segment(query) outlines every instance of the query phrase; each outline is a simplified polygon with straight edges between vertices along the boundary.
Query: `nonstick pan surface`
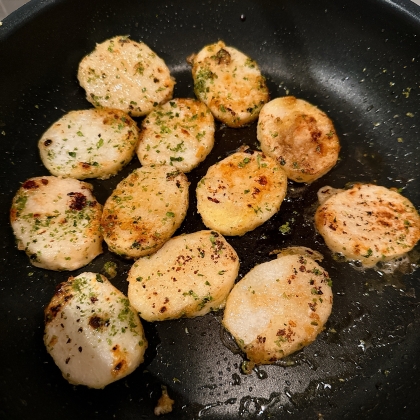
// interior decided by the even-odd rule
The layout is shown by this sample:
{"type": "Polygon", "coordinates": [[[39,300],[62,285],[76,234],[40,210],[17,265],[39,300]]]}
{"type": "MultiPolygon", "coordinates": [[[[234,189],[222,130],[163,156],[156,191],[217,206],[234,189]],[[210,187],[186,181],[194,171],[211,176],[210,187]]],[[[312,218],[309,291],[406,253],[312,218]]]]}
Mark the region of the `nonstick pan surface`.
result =
{"type": "MultiPolygon", "coordinates": [[[[153,410],[165,384],[175,403],[173,412],[163,417],[169,419],[397,419],[415,419],[420,411],[420,278],[418,246],[410,255],[412,263],[390,276],[333,258],[312,224],[317,190],[326,184],[339,188],[357,180],[397,188],[420,208],[420,63],[420,8],[407,0],[314,0],[272,1],[230,0],[210,1],[70,0],[33,0],[3,21],[0,31],[0,214],[2,238],[0,272],[0,361],[0,417],[6,419],[154,419],[153,410]],[[246,53],[259,63],[273,98],[290,94],[309,101],[323,109],[334,121],[342,146],[339,163],[325,176],[309,186],[289,182],[288,195],[279,213],[258,229],[243,236],[227,238],[241,256],[240,278],[256,264],[272,259],[271,251],[291,245],[304,245],[320,251],[325,258],[322,264],[333,279],[334,307],[326,328],[314,343],[276,366],[263,366],[246,375],[241,372],[242,357],[221,327],[221,312],[199,318],[144,324],[149,344],[145,363],[129,376],[98,391],[67,384],[43,345],[43,311],[58,283],[84,271],[102,272],[105,261],[116,261],[119,273],[111,282],[126,293],[126,274],[131,264],[107,252],[76,273],[46,271],[32,267],[25,253],[17,251],[7,215],[13,195],[26,178],[48,174],[38,155],[37,140],[48,127],[69,110],[90,108],[76,78],[78,62],[99,42],[116,35],[129,35],[132,39],[145,42],[165,60],[177,82],[175,97],[193,97],[192,81],[187,56],[220,39],[246,53]],[[283,234],[279,228],[289,222],[290,231],[283,234]]],[[[191,201],[187,218],[177,233],[191,232],[205,228],[195,209],[194,187],[210,165],[224,157],[244,143],[257,148],[256,125],[238,130],[217,125],[216,146],[206,161],[189,174],[191,201]]],[[[118,175],[106,181],[92,180],[96,197],[103,204],[115,185],[140,164],[136,158],[118,175]]]]}

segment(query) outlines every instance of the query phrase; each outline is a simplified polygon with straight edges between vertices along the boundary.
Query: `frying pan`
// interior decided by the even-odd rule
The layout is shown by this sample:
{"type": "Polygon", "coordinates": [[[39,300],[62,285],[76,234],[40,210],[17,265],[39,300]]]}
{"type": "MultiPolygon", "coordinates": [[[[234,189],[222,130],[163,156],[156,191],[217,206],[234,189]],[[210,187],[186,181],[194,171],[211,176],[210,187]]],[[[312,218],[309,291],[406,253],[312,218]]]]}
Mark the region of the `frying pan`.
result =
{"type": "MultiPolygon", "coordinates": [[[[420,411],[420,278],[418,246],[410,255],[411,262],[392,275],[361,268],[333,257],[313,228],[312,217],[317,204],[316,191],[326,185],[340,188],[353,181],[370,182],[401,189],[418,209],[420,205],[419,149],[420,69],[420,8],[407,0],[280,0],[274,1],[228,0],[212,1],[71,0],[33,0],[4,20],[0,29],[0,152],[1,206],[0,349],[0,417],[7,419],[150,419],[164,384],[175,401],[173,412],[164,416],[168,419],[335,419],[339,418],[380,419],[415,419],[420,411]],[[127,289],[126,274],[131,264],[106,251],[89,265],[73,273],[47,271],[31,266],[26,255],[17,250],[7,216],[12,198],[21,183],[31,176],[48,175],[38,156],[37,141],[44,131],[67,111],[90,107],[76,79],[77,63],[100,42],[115,35],[128,35],[147,44],[165,60],[177,82],[174,94],[178,97],[193,97],[192,79],[186,57],[219,38],[249,55],[259,63],[273,98],[290,94],[320,106],[333,120],[342,145],[339,162],[327,175],[310,185],[289,183],[287,197],[279,213],[262,226],[242,237],[227,238],[241,256],[240,278],[256,264],[272,259],[271,251],[291,245],[309,246],[325,255],[322,264],[333,279],[334,307],[326,328],[314,343],[276,365],[259,367],[246,376],[241,371],[242,356],[221,326],[221,312],[199,318],[144,324],[149,343],[145,362],[133,374],[98,391],[68,384],[43,346],[43,310],[58,283],[84,271],[102,272],[105,261],[115,261],[119,274],[111,281],[125,293],[127,289]],[[291,229],[284,235],[279,228],[288,222],[291,229]]],[[[191,202],[187,217],[177,234],[205,228],[195,208],[194,186],[210,166],[244,143],[257,148],[255,124],[240,130],[217,126],[215,147],[205,162],[187,176],[191,183],[191,202]]],[[[98,200],[103,203],[115,185],[139,164],[136,157],[120,174],[106,181],[91,180],[98,200]]]]}

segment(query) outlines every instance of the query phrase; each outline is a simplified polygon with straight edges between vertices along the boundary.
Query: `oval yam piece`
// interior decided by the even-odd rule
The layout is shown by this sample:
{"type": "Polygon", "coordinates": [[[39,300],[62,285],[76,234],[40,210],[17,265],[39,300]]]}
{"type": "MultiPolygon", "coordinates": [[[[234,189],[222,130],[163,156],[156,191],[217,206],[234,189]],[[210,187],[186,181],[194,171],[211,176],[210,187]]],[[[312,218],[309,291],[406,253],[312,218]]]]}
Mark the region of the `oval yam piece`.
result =
{"type": "Polygon", "coordinates": [[[106,179],[120,171],[133,157],[138,140],[138,131],[136,123],[123,111],[107,109],[89,109],[69,112],[52,125],[42,136],[38,143],[41,159],[46,168],[55,176],[70,177],[78,179],[93,178],[106,179]]]}
{"type": "Polygon", "coordinates": [[[130,374],[143,362],[147,343],[141,322],[135,310],[131,307],[127,298],[102,275],[89,272],[85,272],[62,283],[58,286],[52,300],[45,309],[45,320],[44,343],[48,351],[62,372],[64,378],[74,385],[85,385],[92,388],[101,388],[130,374]]]}
{"type": "Polygon", "coordinates": [[[52,270],[75,270],[89,263],[102,252],[102,236],[100,232],[100,224],[102,208],[93,195],[91,184],[70,178],[65,179],[52,176],[30,178],[24,182],[13,198],[10,215],[12,227],[17,240],[18,248],[26,252],[34,266],[52,270]]]}
{"type": "Polygon", "coordinates": [[[96,45],[95,49],[80,61],[78,71],[78,78],[80,85],[86,90],[86,99],[96,107],[114,108],[119,109],[135,117],[146,115],[156,106],[165,102],[172,98],[175,83],[171,76],[168,68],[163,60],[144,43],[134,41],[125,36],[117,36],[96,45]]]}
{"type": "Polygon", "coordinates": [[[281,164],[289,179],[298,182],[310,183],[324,175],[336,164],[340,148],[339,140],[332,122],[326,114],[310,103],[292,96],[277,98],[264,105],[259,116],[257,128],[257,137],[261,144],[262,151],[275,159],[281,164]]]}
{"type": "MultiPolygon", "coordinates": [[[[315,215],[315,226],[324,239],[326,244],[333,252],[341,254],[350,260],[358,260],[366,267],[372,267],[380,261],[386,261],[400,257],[412,249],[420,239],[420,217],[416,209],[409,200],[397,192],[384,187],[371,184],[355,184],[348,190],[339,190],[328,198],[318,208],[315,215]]],[[[328,192],[329,187],[324,187],[319,191],[328,192]]]]}
{"type": "Polygon", "coordinates": [[[248,124],[257,119],[261,108],[269,99],[269,93],[265,81],[256,62],[235,48],[227,46],[221,41],[205,47],[190,59],[192,66],[192,74],[194,82],[194,90],[197,97],[209,107],[214,117],[231,127],[240,127],[248,124]]]}
{"type": "Polygon", "coordinates": [[[213,116],[205,104],[197,100],[186,98],[177,98],[155,108],[142,122],[140,140],[137,149],[137,155],[142,165],[159,164],[168,164],[186,173],[190,171],[203,161],[213,148],[215,127],[213,116]]]}
{"type": "Polygon", "coordinates": [[[101,223],[104,239],[111,251],[126,258],[138,258],[155,252],[171,237],[181,224],[185,217],[188,207],[189,192],[188,191],[189,183],[185,174],[168,165],[152,165],[142,167],[134,171],[119,183],[105,203],[101,223]]]}
{"type": "Polygon", "coordinates": [[[141,317],[148,321],[159,321],[184,317],[196,317],[223,308],[228,294],[232,288],[239,271],[239,259],[234,249],[230,246],[222,235],[214,231],[203,230],[198,232],[183,235],[171,238],[161,249],[151,256],[138,259],[129,271],[128,279],[129,283],[128,294],[129,299],[134,308],[138,311],[141,317]]]}
{"type": "Polygon", "coordinates": [[[218,231],[224,235],[242,235],[254,229],[264,223],[278,211],[287,191],[287,178],[285,173],[276,161],[260,152],[246,150],[237,152],[211,166],[204,177],[199,182],[196,190],[198,211],[207,227],[218,231]]]}
{"type": "Polygon", "coordinates": [[[233,288],[227,300],[223,320],[223,325],[232,335],[241,349],[250,361],[256,364],[270,364],[300,349],[314,341],[317,336],[322,330],[331,312],[333,299],[331,287],[331,281],[326,271],[308,255],[294,255],[280,254],[277,259],[258,265],[245,275],[233,288]]]}

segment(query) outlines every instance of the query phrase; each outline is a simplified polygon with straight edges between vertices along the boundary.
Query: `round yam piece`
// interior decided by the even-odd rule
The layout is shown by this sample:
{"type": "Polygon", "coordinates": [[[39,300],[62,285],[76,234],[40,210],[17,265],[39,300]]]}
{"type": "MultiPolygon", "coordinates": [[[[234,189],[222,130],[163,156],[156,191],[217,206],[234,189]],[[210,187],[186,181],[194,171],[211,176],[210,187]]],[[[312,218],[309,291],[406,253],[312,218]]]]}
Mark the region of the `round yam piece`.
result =
{"type": "Polygon", "coordinates": [[[240,127],[248,124],[257,119],[262,106],[269,101],[269,93],[265,81],[256,62],[235,48],[227,46],[221,41],[204,47],[199,53],[188,58],[192,65],[192,74],[194,82],[194,90],[198,99],[202,101],[209,107],[215,118],[231,127],[240,127]]]}
{"type": "Polygon", "coordinates": [[[93,388],[101,388],[130,374],[143,362],[147,343],[141,322],[137,314],[130,304],[126,296],[110,283],[107,278],[99,274],[89,272],[85,272],[62,283],[58,287],[50,303],[45,309],[45,320],[44,343],[48,352],[62,372],[64,378],[74,385],[83,385],[93,388]]]}
{"type": "Polygon", "coordinates": [[[197,201],[197,208],[206,226],[228,236],[241,235],[256,228],[265,222],[278,211],[287,191],[287,177],[280,165],[273,159],[260,152],[256,152],[249,149],[242,151],[236,152],[219,162],[211,166],[204,177],[199,182],[196,189],[197,201]]]}
{"type": "Polygon", "coordinates": [[[168,164],[186,173],[190,171],[206,158],[214,146],[214,135],[215,129],[213,116],[205,104],[197,100],[186,98],[177,98],[155,108],[142,122],[140,139],[137,149],[137,155],[142,165],[159,164],[168,164]]]}
{"type": "Polygon", "coordinates": [[[289,179],[298,182],[311,183],[327,173],[336,164],[340,149],[339,140],[332,122],[326,114],[310,103],[292,96],[274,99],[265,105],[260,112],[257,128],[257,137],[261,144],[262,151],[275,159],[281,164],[289,179]]]}
{"type": "MultiPolygon", "coordinates": [[[[381,261],[386,261],[400,257],[412,249],[420,239],[420,217],[414,205],[406,198],[397,192],[382,186],[358,183],[348,189],[335,192],[320,205],[315,214],[315,227],[323,237],[327,246],[335,253],[341,254],[349,260],[358,260],[366,267],[372,267],[381,261]]],[[[324,187],[319,192],[324,195],[329,192],[330,187],[324,187]]]]}
{"type": "Polygon", "coordinates": [[[168,165],[152,165],[142,167],[134,171],[119,183],[105,203],[101,223],[104,239],[111,251],[126,258],[138,258],[155,252],[171,237],[181,224],[185,217],[188,207],[189,183],[185,174],[168,165]]]}
{"type": "Polygon", "coordinates": [[[52,270],[75,270],[86,265],[102,252],[102,236],[100,232],[100,224],[102,208],[93,195],[91,184],[70,178],[65,179],[52,176],[30,178],[24,182],[13,198],[10,214],[11,223],[17,242],[18,248],[26,252],[34,266],[52,270]]]}
{"type": "Polygon", "coordinates": [[[279,254],[277,259],[258,265],[246,274],[233,288],[227,300],[223,320],[224,327],[230,332],[241,349],[250,361],[256,364],[270,364],[312,343],[322,330],[331,312],[333,299],[330,279],[327,272],[311,257],[311,253],[299,254],[288,254],[279,254]]]}
{"type": "Polygon", "coordinates": [[[135,117],[147,115],[156,106],[165,102],[172,98],[175,83],[165,62],[145,44],[134,41],[125,36],[117,36],[96,45],[95,49],[80,61],[78,71],[78,78],[80,85],[86,90],[86,99],[96,107],[114,108],[119,109],[135,117]]]}
{"type": "Polygon", "coordinates": [[[214,231],[204,230],[197,232],[174,237],[167,241],[163,247],[151,256],[138,259],[129,271],[128,279],[129,283],[128,296],[131,303],[143,319],[150,321],[159,321],[184,317],[197,317],[222,308],[238,274],[239,266],[239,259],[235,251],[220,234],[214,231]]]}
{"type": "Polygon", "coordinates": [[[89,109],[85,110],[72,111],[62,117],[49,128],[42,136],[38,143],[41,159],[46,168],[55,176],[70,177],[78,179],[93,178],[106,179],[120,171],[133,157],[138,140],[138,130],[135,122],[124,111],[108,109],[89,109]]]}

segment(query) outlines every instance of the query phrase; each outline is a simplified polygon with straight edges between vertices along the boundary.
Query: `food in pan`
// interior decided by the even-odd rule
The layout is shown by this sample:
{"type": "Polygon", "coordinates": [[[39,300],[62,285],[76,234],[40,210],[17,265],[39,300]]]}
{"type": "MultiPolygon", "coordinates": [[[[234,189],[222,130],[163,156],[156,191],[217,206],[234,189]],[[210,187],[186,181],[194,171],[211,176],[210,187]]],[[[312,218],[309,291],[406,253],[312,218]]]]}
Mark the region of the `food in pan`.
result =
{"type": "Polygon", "coordinates": [[[206,46],[198,53],[187,58],[192,66],[192,74],[194,82],[194,89],[196,96],[208,106],[215,117],[230,127],[240,127],[248,124],[257,119],[261,108],[269,99],[269,92],[264,79],[256,62],[235,48],[227,46],[222,41],[206,46]]]}
{"type": "Polygon", "coordinates": [[[273,158],[245,147],[213,165],[208,170],[205,176],[198,182],[196,190],[197,200],[197,209],[200,214],[205,225],[210,229],[214,229],[225,235],[231,236],[236,235],[243,235],[264,223],[278,211],[285,197],[287,188],[287,177],[280,165],[273,158]]]}
{"type": "Polygon", "coordinates": [[[310,183],[324,175],[336,164],[339,155],[340,145],[333,123],[325,113],[310,103],[292,96],[288,96],[274,99],[265,105],[260,112],[257,127],[257,137],[261,144],[262,151],[275,159],[281,164],[289,179],[298,182],[310,183]]]}
{"type": "Polygon", "coordinates": [[[420,239],[420,217],[416,209],[410,201],[399,193],[390,189],[372,184],[362,184],[358,183],[345,190],[335,190],[328,186],[320,189],[318,194],[321,203],[315,214],[315,227],[323,237],[327,245],[333,252],[343,255],[346,259],[360,261],[364,267],[372,267],[380,261],[386,261],[400,257],[412,249],[420,239]]]}
{"type": "Polygon", "coordinates": [[[101,388],[130,374],[143,362],[147,343],[141,322],[137,314],[133,309],[125,295],[116,288],[102,275],[90,272],[85,272],[76,277],[72,277],[58,286],[50,303],[45,309],[45,324],[44,341],[46,348],[62,372],[64,378],[72,384],[79,385],[85,385],[92,388],[101,388]]]}
{"type": "Polygon", "coordinates": [[[142,165],[159,164],[169,164],[184,172],[189,172],[205,159],[212,149],[214,144],[214,135],[215,129],[213,116],[207,106],[198,100],[187,98],[177,98],[157,107],[142,121],[140,139],[137,149],[137,154],[142,165]]]}
{"type": "Polygon", "coordinates": [[[185,218],[189,202],[189,183],[185,174],[169,165],[150,165],[136,169],[119,183],[105,203],[101,223],[101,229],[109,249],[113,252],[127,258],[137,258],[154,253],[172,236],[185,218]]]}
{"type": "Polygon", "coordinates": [[[102,252],[102,237],[100,231],[100,224],[102,208],[93,195],[91,185],[85,182],[69,178],[65,179],[53,176],[32,177],[25,181],[16,193],[13,199],[10,214],[11,223],[17,242],[18,248],[25,251],[34,266],[52,270],[75,270],[89,263],[102,252]]]}
{"type": "Polygon", "coordinates": [[[271,364],[311,343],[323,329],[324,325],[328,319],[332,309],[333,297],[329,275],[314,259],[320,257],[311,250],[305,248],[279,253],[277,259],[257,265],[246,274],[233,288],[227,300],[223,320],[223,325],[232,335],[239,346],[251,363],[256,364],[271,364]]]}
{"type": "Polygon", "coordinates": [[[139,313],[142,318],[148,321],[159,321],[184,317],[196,317],[224,308],[226,298],[233,286],[239,270],[239,259],[235,251],[220,233],[208,230],[203,230],[193,233],[170,238],[161,249],[151,256],[138,259],[133,265],[128,274],[128,297],[132,305],[139,313]]]}
{"type": "Polygon", "coordinates": [[[133,157],[138,140],[138,131],[136,123],[124,112],[116,109],[88,109],[69,112],[52,125],[42,136],[38,143],[41,159],[48,170],[55,176],[70,177],[78,179],[93,178],[106,179],[120,171],[133,157]]]}
{"type": "Polygon", "coordinates": [[[136,42],[125,36],[117,36],[96,45],[95,49],[81,60],[78,71],[78,79],[81,86],[86,90],[86,99],[96,107],[116,108],[126,112],[133,116],[143,116],[147,114],[156,106],[167,101],[172,98],[175,83],[171,76],[168,68],[163,60],[145,44],[136,42]]]}

